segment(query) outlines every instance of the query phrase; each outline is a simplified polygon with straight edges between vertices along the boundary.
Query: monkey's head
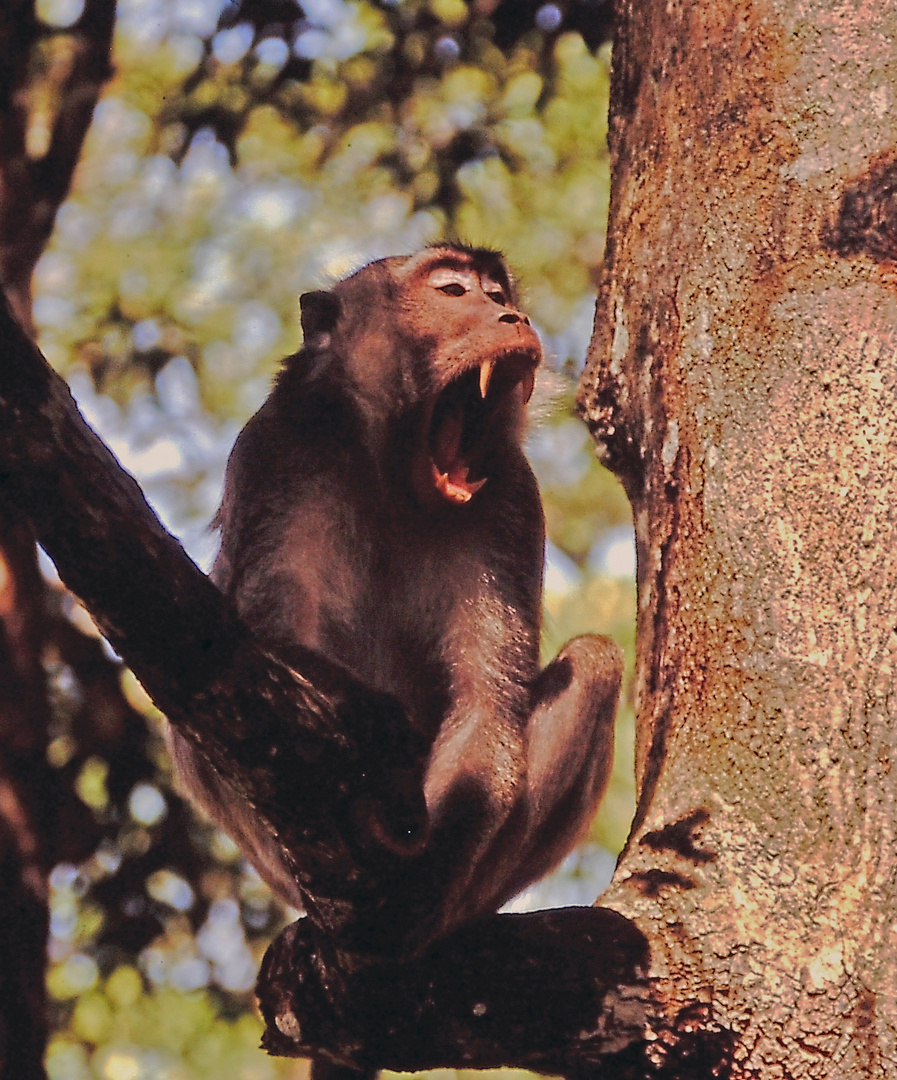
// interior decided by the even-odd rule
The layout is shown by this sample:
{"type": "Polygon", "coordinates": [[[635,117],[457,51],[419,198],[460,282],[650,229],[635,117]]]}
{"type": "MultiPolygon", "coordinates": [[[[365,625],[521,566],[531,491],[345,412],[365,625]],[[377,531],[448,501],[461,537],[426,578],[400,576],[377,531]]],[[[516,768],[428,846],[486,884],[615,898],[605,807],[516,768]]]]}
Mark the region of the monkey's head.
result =
{"type": "Polygon", "coordinates": [[[489,478],[491,465],[506,451],[508,439],[519,442],[524,408],[532,393],[542,348],[528,318],[518,309],[515,287],[501,256],[492,251],[440,244],[413,256],[389,258],[370,264],[329,291],[307,293],[300,299],[305,343],[302,353],[320,377],[349,394],[370,437],[380,444],[388,443],[409,468],[411,486],[418,500],[427,507],[468,503],[489,478]]]}

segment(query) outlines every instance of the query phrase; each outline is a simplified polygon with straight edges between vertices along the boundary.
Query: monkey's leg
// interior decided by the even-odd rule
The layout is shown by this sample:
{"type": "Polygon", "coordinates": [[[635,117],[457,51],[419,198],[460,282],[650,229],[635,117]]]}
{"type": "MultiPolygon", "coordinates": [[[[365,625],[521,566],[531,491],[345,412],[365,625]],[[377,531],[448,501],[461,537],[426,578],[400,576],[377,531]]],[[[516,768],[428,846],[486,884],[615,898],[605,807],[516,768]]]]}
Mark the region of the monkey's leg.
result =
{"type": "Polygon", "coordinates": [[[540,674],[533,687],[533,705],[526,731],[526,781],[514,811],[491,845],[474,876],[482,881],[477,891],[491,894],[496,908],[556,867],[587,830],[606,788],[613,762],[614,720],[622,676],[623,653],[610,638],[589,635],[571,640],[540,674]]]}
{"type": "Polygon", "coordinates": [[[491,848],[517,806],[525,780],[526,749],[522,722],[487,698],[483,704],[476,700],[444,727],[433,749],[425,782],[425,794],[430,820],[430,834],[426,849],[415,868],[414,880],[404,894],[413,911],[401,951],[410,955],[464,923],[496,909],[487,890],[493,881],[488,872],[482,873],[491,848]]]}

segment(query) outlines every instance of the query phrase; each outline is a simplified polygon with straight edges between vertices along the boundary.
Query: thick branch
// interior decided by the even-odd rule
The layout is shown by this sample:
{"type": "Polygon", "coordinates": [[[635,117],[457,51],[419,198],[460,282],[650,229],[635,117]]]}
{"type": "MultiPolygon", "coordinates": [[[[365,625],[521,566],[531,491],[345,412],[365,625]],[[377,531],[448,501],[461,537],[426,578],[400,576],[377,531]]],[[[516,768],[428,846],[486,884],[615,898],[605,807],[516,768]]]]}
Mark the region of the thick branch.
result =
{"type": "Polygon", "coordinates": [[[436,943],[421,959],[408,964],[368,967],[348,984],[334,1011],[332,988],[322,985],[315,930],[300,922],[288,928],[268,950],[259,982],[260,1005],[269,1026],[263,1044],[273,1053],[301,1057],[323,1047],[336,1063],[410,1070],[436,1067],[485,1068],[510,1065],[569,1075],[645,1076],[643,1032],[653,1006],[651,989],[644,977],[649,958],[648,942],[631,921],[604,908],[571,908],[528,915],[495,916],[470,926],[436,943]]]}

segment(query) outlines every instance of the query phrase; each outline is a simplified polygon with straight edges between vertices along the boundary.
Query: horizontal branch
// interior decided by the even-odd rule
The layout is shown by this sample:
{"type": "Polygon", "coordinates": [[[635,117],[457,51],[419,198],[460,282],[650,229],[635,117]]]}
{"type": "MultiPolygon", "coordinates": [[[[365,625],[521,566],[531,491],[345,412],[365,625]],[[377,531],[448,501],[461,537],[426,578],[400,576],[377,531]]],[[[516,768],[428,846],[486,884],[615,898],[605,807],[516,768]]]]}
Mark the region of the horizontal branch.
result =
{"type": "Polygon", "coordinates": [[[0,494],[6,506],[27,517],[66,585],[79,597],[161,711],[268,821],[292,859],[312,917],[334,933],[379,905],[407,861],[395,854],[424,833],[425,817],[421,780],[422,754],[397,703],[362,686],[339,667],[309,651],[295,672],[264,652],[224,598],[159,522],[136,483],[82,418],[67,388],[14,318],[5,299],[0,304],[0,494]]]}
{"type": "Polygon", "coordinates": [[[268,1027],[262,1045],[281,1056],[306,1056],[323,1049],[337,1064],[414,1071],[436,1067],[479,1068],[514,1066],[552,1073],[618,1076],[645,1076],[643,1036],[654,1005],[646,971],[649,959],[647,940],[632,922],[610,908],[569,908],[523,915],[497,915],[471,925],[434,944],[420,959],[405,964],[370,965],[348,983],[333,1006],[333,987],[321,984],[320,940],[313,927],[300,922],[288,927],[268,949],[258,984],[259,1002],[268,1027]]]}

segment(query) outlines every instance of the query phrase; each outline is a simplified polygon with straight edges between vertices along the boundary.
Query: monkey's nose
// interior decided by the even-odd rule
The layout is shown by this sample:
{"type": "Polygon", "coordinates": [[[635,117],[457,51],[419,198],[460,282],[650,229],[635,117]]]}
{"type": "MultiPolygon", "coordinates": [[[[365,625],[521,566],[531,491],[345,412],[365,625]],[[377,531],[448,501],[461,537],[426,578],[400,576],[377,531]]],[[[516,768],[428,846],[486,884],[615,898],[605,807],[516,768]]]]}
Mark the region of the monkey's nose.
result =
{"type": "Polygon", "coordinates": [[[522,323],[529,325],[530,321],[528,317],[520,313],[511,311],[506,311],[500,316],[499,321],[505,323],[511,324],[522,323]]]}

